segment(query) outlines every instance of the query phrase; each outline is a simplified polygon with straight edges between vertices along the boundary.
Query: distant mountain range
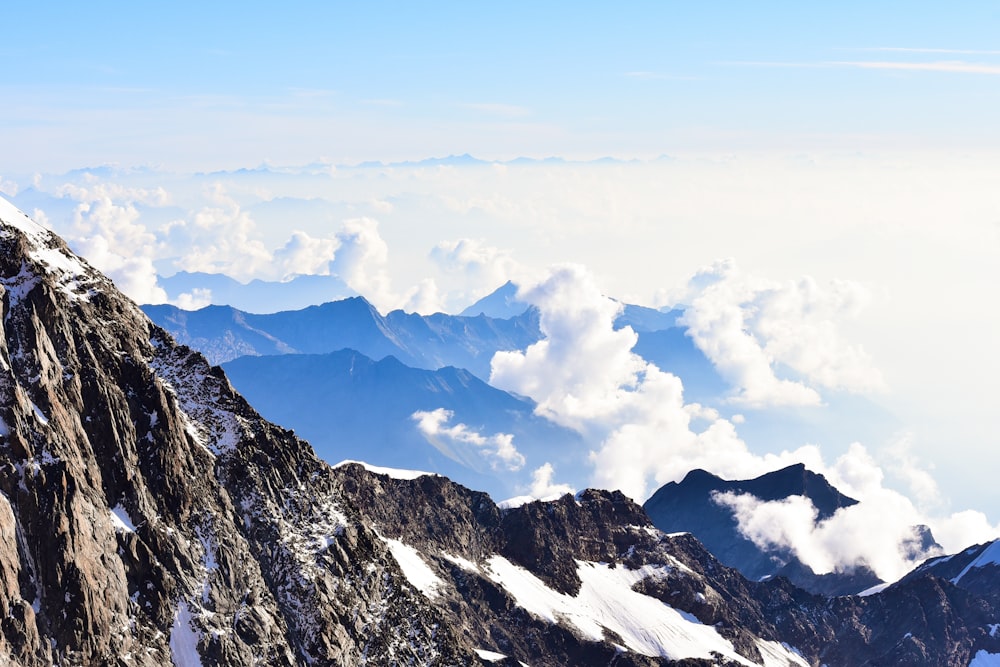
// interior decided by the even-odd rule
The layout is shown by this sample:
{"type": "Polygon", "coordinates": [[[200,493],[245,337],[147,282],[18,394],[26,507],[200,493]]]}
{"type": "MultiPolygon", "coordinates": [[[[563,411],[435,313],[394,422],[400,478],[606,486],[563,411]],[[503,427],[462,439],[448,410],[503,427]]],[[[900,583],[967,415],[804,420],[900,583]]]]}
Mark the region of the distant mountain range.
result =
{"type": "Polygon", "coordinates": [[[346,458],[360,458],[375,465],[433,471],[491,493],[498,500],[522,493],[516,485],[530,482],[530,470],[495,472],[487,448],[446,438],[429,440],[418,430],[413,416],[416,412],[444,409],[454,414],[449,425],[463,424],[481,434],[507,433],[514,436],[513,445],[531,460],[548,461],[562,471],[581,478],[585,473],[586,448],[579,435],[534,414],[534,402],[494,388],[464,369],[448,366],[433,371],[408,367],[391,355],[376,361],[352,349],[319,355],[245,356],[221,365],[235,387],[271,421],[292,426],[298,435],[308,440],[323,459],[333,462],[346,458]]]}
{"type": "Polygon", "coordinates": [[[158,285],[165,290],[168,300],[175,302],[186,294],[195,299],[207,289],[211,304],[224,304],[247,312],[264,313],[303,309],[311,305],[357,296],[356,292],[336,276],[322,275],[300,275],[286,281],[267,281],[256,279],[245,284],[223,274],[182,271],[167,277],[158,277],[158,285]]]}
{"type": "MultiPolygon", "coordinates": [[[[143,305],[143,311],[177,340],[202,352],[213,363],[222,364],[234,385],[268,418],[288,426],[309,440],[326,460],[363,459],[379,465],[434,470],[503,498],[522,494],[530,483],[533,468],[493,470],[480,452],[469,453],[469,445],[450,450],[441,438],[433,442],[417,429],[415,411],[451,410],[450,426],[461,424],[486,437],[501,433],[513,436],[512,445],[537,466],[550,462],[564,479],[587,479],[589,447],[578,434],[534,414],[534,402],[488,386],[491,359],[498,350],[523,350],[541,338],[538,310],[516,300],[516,287],[509,282],[458,316],[438,313],[426,316],[396,310],[384,315],[360,296],[298,310],[257,315],[226,306],[210,306],[191,312],[168,305],[143,305]]],[[[625,304],[616,326],[630,326],[638,332],[637,352],[682,377],[693,397],[719,395],[725,386],[708,361],[677,324],[678,314],[625,304]]]]}
{"type": "Polygon", "coordinates": [[[403,363],[417,368],[434,369],[449,366],[463,367],[486,381],[490,377],[490,360],[496,351],[523,349],[540,338],[537,312],[532,310],[510,319],[453,316],[440,313],[426,316],[395,310],[384,316],[363,297],[354,297],[298,310],[256,315],[226,306],[210,306],[191,312],[168,305],[143,306],[144,312],[181,342],[200,350],[214,363],[222,363],[245,355],[316,354],[352,348],[376,360],[392,355],[403,363]]]}

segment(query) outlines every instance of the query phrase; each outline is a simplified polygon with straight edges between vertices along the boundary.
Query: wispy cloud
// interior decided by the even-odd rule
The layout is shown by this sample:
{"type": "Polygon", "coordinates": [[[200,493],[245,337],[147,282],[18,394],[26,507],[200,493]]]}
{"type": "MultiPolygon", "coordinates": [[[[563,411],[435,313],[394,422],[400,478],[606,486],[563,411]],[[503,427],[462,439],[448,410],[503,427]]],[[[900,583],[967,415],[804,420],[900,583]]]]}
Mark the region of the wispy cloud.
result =
{"type": "Polygon", "coordinates": [[[499,103],[468,103],[461,105],[465,108],[490,114],[510,118],[521,118],[531,115],[530,109],[522,106],[499,103]]]}
{"type": "Polygon", "coordinates": [[[677,75],[648,71],[631,71],[623,73],[625,77],[638,80],[663,80],[686,81],[695,80],[699,77],[677,75]]]}
{"type": "Polygon", "coordinates": [[[362,100],[362,103],[368,105],[386,107],[399,107],[403,106],[402,101],[397,99],[383,98],[377,99],[366,99],[362,100]]]}
{"type": "Polygon", "coordinates": [[[850,49],[857,51],[893,52],[908,53],[949,54],[956,55],[1000,55],[1000,50],[984,50],[962,49],[934,48],[900,47],[866,47],[868,48],[850,49]]]}
{"type": "Polygon", "coordinates": [[[841,67],[850,67],[866,69],[901,70],[953,73],[967,73],[1000,75],[1000,64],[973,63],[964,61],[909,62],[885,61],[838,61],[825,64],[832,66],[841,67]]]}
{"type": "Polygon", "coordinates": [[[736,66],[786,68],[846,68],[935,72],[946,73],[966,73],[996,75],[1000,75],[1000,64],[978,63],[957,60],[947,61],[925,61],[921,62],[907,61],[837,61],[803,62],[747,61],[735,61],[719,63],[723,65],[736,66]]]}

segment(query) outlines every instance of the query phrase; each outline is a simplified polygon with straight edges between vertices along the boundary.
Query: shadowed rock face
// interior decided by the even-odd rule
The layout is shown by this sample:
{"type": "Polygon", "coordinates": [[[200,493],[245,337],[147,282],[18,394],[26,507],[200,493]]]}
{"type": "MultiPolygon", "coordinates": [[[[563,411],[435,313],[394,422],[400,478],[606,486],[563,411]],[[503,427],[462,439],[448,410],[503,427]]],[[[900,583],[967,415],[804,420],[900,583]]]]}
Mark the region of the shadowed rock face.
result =
{"type": "Polygon", "coordinates": [[[331,469],[290,432],[264,421],[231,387],[222,371],[151,324],[133,303],[46,231],[0,207],[0,258],[0,610],[0,665],[480,665],[480,648],[509,656],[490,664],[571,665],[764,664],[830,664],[965,665],[979,649],[1000,653],[1000,641],[989,633],[997,610],[983,597],[931,575],[916,576],[872,597],[827,598],[808,594],[782,579],[756,584],[721,564],[691,535],[668,536],[653,527],[643,510],[620,494],[598,490],[501,511],[488,496],[432,475],[400,480],[354,464],[331,469]],[[657,644],[643,643],[669,608],[676,628],[710,640],[714,651],[680,647],[664,634],[657,644]],[[636,598],[658,601],[645,621],[626,628],[587,610],[604,605],[625,618],[636,598]],[[532,607],[525,581],[536,596],[565,605],[550,617],[532,607]],[[593,585],[595,572],[606,580],[629,582],[610,593],[593,585]],[[801,659],[779,644],[795,645],[801,659]]]}
{"type": "Polygon", "coordinates": [[[171,656],[195,649],[208,664],[360,664],[364,658],[385,665],[408,656],[423,664],[479,664],[474,652],[458,644],[438,614],[409,587],[384,543],[368,527],[349,524],[332,492],[332,476],[305,443],[264,421],[234,392],[220,370],[186,348],[177,346],[102,276],[70,254],[61,241],[25,219],[0,227],[0,570],[0,605],[9,612],[0,627],[0,659],[23,665],[78,664],[171,664],[171,656]]]}
{"type": "Polygon", "coordinates": [[[739,570],[748,578],[756,580],[773,576],[785,576],[796,584],[813,592],[831,595],[854,593],[882,582],[871,571],[863,568],[851,573],[840,573],[818,576],[807,566],[798,561],[789,550],[780,548],[762,549],[740,533],[737,520],[730,509],[715,501],[715,495],[721,493],[750,494],[763,501],[781,500],[795,495],[807,497],[816,508],[819,520],[828,518],[841,508],[857,504],[856,500],[842,494],[821,475],[809,471],[800,463],[748,480],[725,480],[703,470],[693,470],[679,483],[672,482],[663,486],[646,501],[644,508],[658,528],[667,532],[692,532],[724,563],[739,570]]]}

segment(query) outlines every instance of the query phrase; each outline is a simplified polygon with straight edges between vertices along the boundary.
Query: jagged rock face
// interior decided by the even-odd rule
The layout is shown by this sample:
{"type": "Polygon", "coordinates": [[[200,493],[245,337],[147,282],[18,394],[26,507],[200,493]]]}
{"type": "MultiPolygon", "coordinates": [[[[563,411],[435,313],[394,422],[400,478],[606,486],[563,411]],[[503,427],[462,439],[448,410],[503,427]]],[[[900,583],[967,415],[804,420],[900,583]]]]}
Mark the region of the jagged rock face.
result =
{"type": "Polygon", "coordinates": [[[0,628],[0,660],[23,665],[78,664],[226,664],[392,664],[412,659],[421,664],[480,664],[476,655],[455,641],[435,610],[411,590],[386,545],[363,526],[349,525],[330,491],[330,473],[295,436],[262,421],[201,356],[176,345],[98,273],[72,255],[57,238],[5,207],[0,216],[8,225],[0,226],[0,560],[0,603],[8,612],[0,628]]]}
{"type": "MultiPolygon", "coordinates": [[[[984,599],[936,577],[922,576],[898,584],[877,595],[830,598],[805,592],[783,578],[754,583],[719,562],[690,534],[667,535],[653,528],[641,509],[619,494],[593,490],[547,503],[535,502],[515,509],[498,510],[487,497],[435,476],[396,480],[353,464],[336,468],[339,494],[387,539],[396,539],[418,550],[424,563],[434,571],[438,582],[432,596],[472,645],[486,646],[530,664],[607,664],[609,656],[600,644],[582,642],[572,620],[549,626],[524,610],[532,602],[519,600],[517,584],[505,579],[498,556],[530,572],[553,593],[589,600],[588,582],[580,579],[597,562],[624,573],[656,569],[633,584],[633,590],[655,598],[715,629],[741,657],[753,664],[763,663],[771,641],[793,645],[807,665],[966,665],[978,651],[1000,652],[993,620],[997,608],[984,599]]],[[[630,660],[654,660],[652,656],[631,655],[630,660]]],[[[628,639],[618,638],[615,643],[628,645],[628,639]]]]}

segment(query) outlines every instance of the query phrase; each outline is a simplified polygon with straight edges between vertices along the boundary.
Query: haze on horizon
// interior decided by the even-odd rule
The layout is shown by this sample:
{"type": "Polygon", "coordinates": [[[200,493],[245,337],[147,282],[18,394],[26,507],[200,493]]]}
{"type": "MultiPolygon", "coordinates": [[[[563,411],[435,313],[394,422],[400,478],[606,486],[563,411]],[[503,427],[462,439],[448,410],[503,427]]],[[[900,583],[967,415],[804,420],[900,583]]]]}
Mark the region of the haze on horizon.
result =
{"type": "MultiPolygon", "coordinates": [[[[159,14],[140,7],[66,6],[56,14],[31,6],[12,7],[2,52],[10,66],[0,81],[0,192],[59,233],[140,301],[156,300],[156,276],[184,269],[219,271],[243,280],[335,271],[381,308],[459,309],[510,278],[539,279],[554,264],[583,264],[603,294],[652,307],[688,301],[700,294],[694,275],[734,276],[725,306],[751,308],[757,295],[784,291],[800,300],[774,313],[774,332],[790,322],[828,346],[819,360],[831,363],[853,353],[860,376],[882,379],[851,386],[897,415],[902,426],[890,441],[862,442],[915,500],[941,512],[972,507],[998,521],[996,379],[1000,374],[998,294],[1000,283],[1000,205],[995,180],[1000,158],[1000,16],[996,9],[969,2],[940,7],[929,3],[849,3],[822,8],[775,2],[765,9],[734,3],[638,3],[623,9],[558,4],[424,9],[398,4],[211,7],[180,3],[159,14]],[[485,163],[392,164],[469,153],[485,163]],[[552,156],[567,160],[528,165],[510,160],[552,156]]],[[[814,442],[832,462],[851,442],[814,442]]],[[[833,368],[815,364],[800,376],[839,377],[833,368]]],[[[769,366],[778,377],[788,377],[770,349],[769,366]]]]}

